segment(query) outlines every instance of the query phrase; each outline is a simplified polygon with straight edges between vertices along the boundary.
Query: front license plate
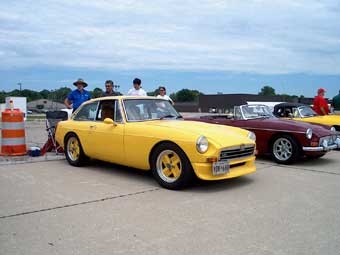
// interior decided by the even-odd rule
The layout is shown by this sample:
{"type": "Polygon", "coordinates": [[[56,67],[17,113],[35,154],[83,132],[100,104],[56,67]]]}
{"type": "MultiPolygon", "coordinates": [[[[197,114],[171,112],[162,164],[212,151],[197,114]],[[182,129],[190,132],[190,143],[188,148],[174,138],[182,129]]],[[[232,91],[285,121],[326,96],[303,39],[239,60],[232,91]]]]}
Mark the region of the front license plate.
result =
{"type": "Polygon", "coordinates": [[[213,165],[212,171],[213,175],[218,175],[227,174],[229,171],[229,163],[227,162],[214,162],[213,165]]]}

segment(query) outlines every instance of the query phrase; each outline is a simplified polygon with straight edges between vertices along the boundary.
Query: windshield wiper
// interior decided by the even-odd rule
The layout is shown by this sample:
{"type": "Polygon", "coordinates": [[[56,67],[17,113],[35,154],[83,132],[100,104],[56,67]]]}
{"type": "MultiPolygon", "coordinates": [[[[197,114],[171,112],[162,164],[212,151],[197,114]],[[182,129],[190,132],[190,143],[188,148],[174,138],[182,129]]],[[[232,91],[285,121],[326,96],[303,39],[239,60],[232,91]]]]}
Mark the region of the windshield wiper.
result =
{"type": "Polygon", "coordinates": [[[169,115],[165,115],[161,117],[160,116],[160,120],[164,119],[165,118],[172,118],[177,117],[171,114],[167,114],[169,115]]]}

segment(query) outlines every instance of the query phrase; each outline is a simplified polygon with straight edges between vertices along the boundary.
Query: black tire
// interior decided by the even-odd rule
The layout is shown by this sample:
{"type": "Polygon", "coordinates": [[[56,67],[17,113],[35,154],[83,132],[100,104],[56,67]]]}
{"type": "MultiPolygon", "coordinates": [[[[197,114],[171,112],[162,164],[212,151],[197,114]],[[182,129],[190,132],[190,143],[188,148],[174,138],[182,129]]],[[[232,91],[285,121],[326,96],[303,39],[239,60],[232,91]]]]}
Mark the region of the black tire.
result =
{"type": "Polygon", "coordinates": [[[151,167],[152,173],[157,182],[163,187],[169,189],[173,190],[177,190],[182,189],[188,186],[191,182],[195,175],[190,162],[185,153],[176,145],[172,143],[164,143],[157,146],[154,150],[151,156],[151,167]],[[165,163],[168,159],[170,163],[165,163]]]}
{"type": "Polygon", "coordinates": [[[64,149],[65,155],[67,160],[70,165],[79,167],[80,166],[84,165],[88,159],[88,158],[84,153],[80,142],[79,139],[76,134],[72,133],[66,136],[64,145],[64,149]],[[75,151],[75,146],[78,146],[78,151],[75,151]]]}
{"type": "Polygon", "coordinates": [[[289,135],[285,135],[283,134],[276,137],[273,140],[271,144],[271,154],[274,161],[280,164],[291,164],[297,161],[299,158],[301,154],[301,150],[299,145],[295,139],[289,135]]]}

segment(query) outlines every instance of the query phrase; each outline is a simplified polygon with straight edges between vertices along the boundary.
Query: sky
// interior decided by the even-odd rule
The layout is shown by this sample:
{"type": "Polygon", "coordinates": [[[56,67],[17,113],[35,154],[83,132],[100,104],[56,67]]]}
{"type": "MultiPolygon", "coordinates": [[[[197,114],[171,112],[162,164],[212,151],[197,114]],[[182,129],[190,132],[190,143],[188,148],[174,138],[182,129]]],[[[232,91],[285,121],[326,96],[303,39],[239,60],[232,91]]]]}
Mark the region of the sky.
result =
{"type": "Polygon", "coordinates": [[[38,90],[47,89],[56,89],[63,86],[73,87],[72,82],[81,77],[88,82],[90,90],[96,87],[104,88],[104,81],[110,79],[120,85],[120,92],[125,93],[132,85],[132,80],[136,77],[142,79],[142,86],[147,91],[152,91],[161,85],[166,86],[169,93],[185,88],[201,90],[204,94],[227,93],[258,93],[264,85],[272,86],[279,93],[302,95],[312,97],[320,86],[327,90],[326,97],[336,95],[340,87],[340,1],[326,0],[321,1],[229,0],[146,1],[122,0],[113,1],[99,0],[13,1],[0,1],[0,90],[9,91],[19,87],[18,83],[22,83],[22,88],[38,90]]]}

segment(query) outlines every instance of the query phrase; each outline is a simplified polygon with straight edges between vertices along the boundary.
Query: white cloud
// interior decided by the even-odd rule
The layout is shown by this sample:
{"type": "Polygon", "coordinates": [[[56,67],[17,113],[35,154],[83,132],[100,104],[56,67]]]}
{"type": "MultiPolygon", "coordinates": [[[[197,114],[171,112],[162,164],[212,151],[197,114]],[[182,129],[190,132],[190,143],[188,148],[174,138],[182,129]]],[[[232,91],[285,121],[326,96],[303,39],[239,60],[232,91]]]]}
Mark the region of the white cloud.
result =
{"type": "Polygon", "coordinates": [[[265,74],[282,73],[301,73],[340,74],[340,30],[338,25],[340,7],[337,1],[247,1],[219,1],[215,0],[195,1],[161,1],[163,2],[129,0],[109,1],[102,0],[94,1],[65,1],[12,1],[0,4],[0,50],[2,54],[1,69],[44,65],[81,68],[126,70],[131,69],[209,70],[244,72],[252,72],[265,74]]]}

